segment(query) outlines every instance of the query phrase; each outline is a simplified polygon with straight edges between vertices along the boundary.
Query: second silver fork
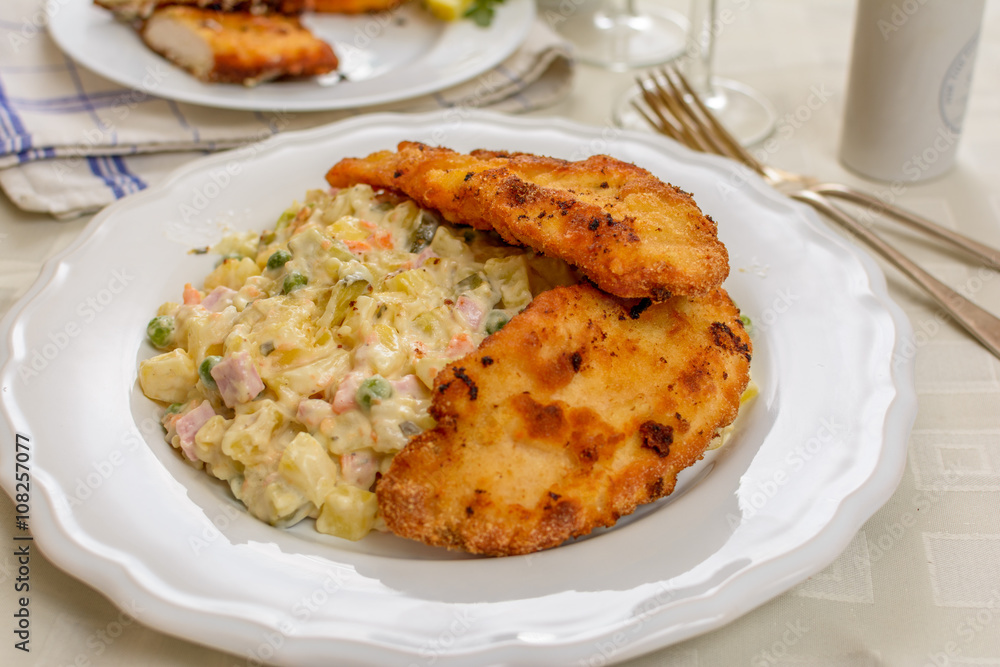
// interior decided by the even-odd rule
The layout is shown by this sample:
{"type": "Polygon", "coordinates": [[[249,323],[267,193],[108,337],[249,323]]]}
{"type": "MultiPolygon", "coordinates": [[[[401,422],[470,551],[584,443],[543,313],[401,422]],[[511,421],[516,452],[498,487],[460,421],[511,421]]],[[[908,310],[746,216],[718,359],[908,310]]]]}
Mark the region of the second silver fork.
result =
{"type": "Polygon", "coordinates": [[[676,68],[664,68],[658,77],[637,81],[648,111],[635,103],[638,112],[658,131],[697,151],[718,154],[738,161],[760,174],[769,184],[790,197],[804,202],[850,231],[923,288],[961,325],[993,354],[1000,359],[1000,320],[929,274],[871,230],[831,201],[834,197],[867,207],[874,212],[884,214],[969,252],[991,268],[1000,269],[1000,251],[963,236],[903,209],[893,206],[846,185],[822,183],[812,178],[780,170],[761,163],[740,145],[708,110],[676,68]]]}

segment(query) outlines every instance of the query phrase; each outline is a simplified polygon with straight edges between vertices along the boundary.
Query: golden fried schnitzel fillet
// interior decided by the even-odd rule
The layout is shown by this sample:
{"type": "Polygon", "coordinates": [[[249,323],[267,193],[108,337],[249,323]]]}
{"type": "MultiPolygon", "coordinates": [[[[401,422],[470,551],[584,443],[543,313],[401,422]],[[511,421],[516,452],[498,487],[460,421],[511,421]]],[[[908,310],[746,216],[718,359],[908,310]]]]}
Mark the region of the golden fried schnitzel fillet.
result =
{"type": "Polygon", "coordinates": [[[423,207],[438,210],[447,221],[495,230],[509,243],[525,245],[575,265],[603,290],[622,297],[664,299],[672,295],[702,295],[719,286],[728,274],[728,253],[717,237],[716,223],[700,211],[689,194],[663,182],[642,168],[607,156],[596,156],[577,162],[520,153],[475,151],[467,155],[415,142],[401,142],[397,152],[382,151],[363,158],[344,158],[326,174],[330,185],[343,188],[359,182],[401,191],[423,207]]]}
{"type": "Polygon", "coordinates": [[[119,18],[128,21],[148,18],[158,8],[170,5],[184,5],[229,12],[238,11],[245,11],[257,14],[277,13],[286,14],[298,14],[304,11],[314,11],[320,13],[342,13],[351,14],[392,10],[406,0],[94,0],[95,4],[111,11],[119,18]]]}
{"type": "Polygon", "coordinates": [[[310,7],[311,0],[94,0],[94,4],[111,11],[120,19],[128,21],[149,18],[156,9],[170,5],[184,5],[207,9],[231,12],[236,11],[244,11],[256,14],[276,13],[289,14],[298,14],[310,7]]]}
{"type": "Polygon", "coordinates": [[[168,6],[156,9],[142,27],[141,36],[150,48],[205,82],[240,83],[247,86],[282,77],[315,76],[336,70],[339,61],[330,46],[312,34],[300,21],[298,17],[275,14],[258,15],[247,12],[224,12],[188,6],[168,6]]]}
{"type": "Polygon", "coordinates": [[[439,425],[413,439],[395,458],[375,489],[383,518],[394,533],[432,545],[491,555],[523,554],[556,546],[573,537],[581,536],[673,491],[678,472],[699,460],[714,435],[735,418],[749,377],[750,343],[734,304],[721,288],[699,298],[675,297],[662,303],[617,299],[585,284],[546,291],[471,354],[445,368],[436,378],[431,411],[439,425]]]}

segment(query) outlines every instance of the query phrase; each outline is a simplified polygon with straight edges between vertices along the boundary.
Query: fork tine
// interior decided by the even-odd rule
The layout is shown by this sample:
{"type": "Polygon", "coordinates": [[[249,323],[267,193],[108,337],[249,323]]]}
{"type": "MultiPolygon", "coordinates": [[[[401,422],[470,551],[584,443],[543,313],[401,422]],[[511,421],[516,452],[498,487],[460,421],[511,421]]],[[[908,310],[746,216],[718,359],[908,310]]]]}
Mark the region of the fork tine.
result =
{"type": "MultiPolygon", "coordinates": [[[[760,173],[764,173],[765,166],[759,161],[737,141],[733,135],[723,126],[694,91],[692,87],[688,81],[676,66],[669,66],[670,70],[679,82],[685,93],[692,99],[702,118],[714,131],[714,135],[727,146],[726,154],[746,164],[760,173]]],[[[665,76],[667,68],[663,68],[665,76]]],[[[685,95],[677,95],[683,99],[685,95]]]]}
{"type": "Polygon", "coordinates": [[[711,147],[707,145],[704,139],[695,131],[683,114],[679,113],[669,96],[664,92],[655,78],[651,77],[644,81],[636,77],[645,105],[660,119],[659,123],[652,123],[657,129],[680,142],[701,151],[712,151],[711,147]]]}
{"type": "Polygon", "coordinates": [[[645,119],[649,124],[663,133],[678,141],[685,141],[682,130],[675,125],[672,121],[663,114],[653,95],[646,87],[642,80],[636,77],[636,82],[646,105],[659,120],[654,120],[638,102],[633,98],[632,105],[645,119]]]}
{"type": "Polygon", "coordinates": [[[670,76],[669,72],[664,68],[659,71],[667,85],[656,84],[661,100],[669,108],[671,112],[691,134],[699,138],[697,142],[698,147],[707,153],[715,153],[729,157],[733,157],[732,152],[724,142],[720,142],[714,135],[713,128],[702,120],[691,106],[684,98],[684,94],[670,76]]]}
{"type": "MultiPolygon", "coordinates": [[[[705,135],[700,129],[700,123],[685,110],[683,103],[673,91],[666,88],[656,79],[655,74],[648,81],[656,93],[654,100],[647,99],[647,103],[655,109],[663,106],[679,124],[683,135],[682,142],[703,152],[719,152],[718,147],[708,140],[705,135]]],[[[667,79],[667,86],[672,88],[672,83],[667,79]]]]}
{"type": "Polygon", "coordinates": [[[674,127],[672,123],[662,118],[662,114],[656,114],[662,120],[654,120],[638,102],[634,98],[631,102],[632,107],[654,128],[671,138],[679,142],[683,142],[684,140],[680,132],[674,127]]]}

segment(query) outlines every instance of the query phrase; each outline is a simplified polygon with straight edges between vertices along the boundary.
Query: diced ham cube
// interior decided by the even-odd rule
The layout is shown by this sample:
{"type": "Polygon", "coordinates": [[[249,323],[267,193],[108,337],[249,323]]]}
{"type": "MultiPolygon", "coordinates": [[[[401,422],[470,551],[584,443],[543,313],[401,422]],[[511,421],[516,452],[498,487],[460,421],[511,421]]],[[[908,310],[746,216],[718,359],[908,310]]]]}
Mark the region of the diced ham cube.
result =
{"type": "Polygon", "coordinates": [[[347,453],[341,456],[342,478],[348,483],[363,489],[368,489],[375,481],[378,463],[370,450],[360,450],[347,453]]]}
{"type": "Polygon", "coordinates": [[[227,357],[214,366],[211,371],[211,376],[216,382],[224,403],[231,408],[239,404],[249,402],[263,390],[265,386],[251,360],[248,352],[242,351],[227,357]]]}
{"type": "Polygon", "coordinates": [[[426,393],[420,380],[413,373],[396,380],[389,382],[393,388],[393,394],[398,395],[411,396],[417,398],[423,397],[426,393]]]}
{"type": "Polygon", "coordinates": [[[324,419],[332,417],[334,413],[331,405],[327,401],[319,399],[304,399],[299,402],[297,409],[296,418],[305,425],[311,429],[316,429],[324,419]]]}
{"type": "Polygon", "coordinates": [[[213,312],[220,312],[233,303],[234,298],[238,292],[225,286],[218,286],[210,293],[205,297],[201,304],[206,309],[213,312]]]}
{"type": "Polygon", "coordinates": [[[357,391],[365,375],[359,372],[351,372],[341,382],[335,394],[332,404],[333,411],[337,414],[341,414],[357,407],[356,396],[357,391]]]}
{"type": "Polygon", "coordinates": [[[477,330],[482,322],[485,315],[485,311],[479,303],[474,300],[462,295],[457,300],[456,308],[462,315],[472,330],[477,330]]]}
{"type": "Polygon", "coordinates": [[[210,403],[207,399],[197,407],[191,410],[175,421],[176,432],[179,437],[180,447],[185,456],[192,461],[196,461],[197,457],[194,451],[195,437],[199,429],[212,418],[216,415],[210,403]]]}

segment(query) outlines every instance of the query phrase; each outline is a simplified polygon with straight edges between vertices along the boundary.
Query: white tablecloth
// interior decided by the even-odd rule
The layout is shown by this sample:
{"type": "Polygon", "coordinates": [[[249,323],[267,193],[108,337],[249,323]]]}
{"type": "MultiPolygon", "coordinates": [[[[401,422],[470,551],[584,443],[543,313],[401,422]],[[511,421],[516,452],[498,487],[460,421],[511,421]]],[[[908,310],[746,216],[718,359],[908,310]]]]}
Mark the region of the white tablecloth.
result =
{"type": "MultiPolygon", "coordinates": [[[[1000,363],[941,315],[937,307],[894,270],[886,268],[891,293],[912,320],[919,410],[910,441],[909,461],[897,493],[862,528],[848,548],[823,572],[721,629],[626,663],[633,666],[782,665],[863,666],[1000,665],[1000,363]]],[[[853,3],[849,0],[743,0],[724,3],[734,18],[720,30],[718,70],[755,86],[776,104],[787,128],[770,157],[777,165],[874,188],[885,188],[847,173],[836,160],[853,22],[853,3]],[[823,104],[807,106],[808,95],[823,90],[823,104]]],[[[128,621],[111,602],[34,555],[31,573],[31,654],[15,650],[11,612],[16,605],[13,504],[4,494],[0,499],[0,582],[0,665],[207,666],[244,665],[246,660],[195,645],[128,621]]],[[[1000,246],[1000,64],[1000,4],[988,3],[968,116],[957,167],[936,181],[906,187],[898,202],[993,245],[1000,246]]],[[[0,313],[4,312],[35,278],[42,261],[70,243],[85,221],[59,222],[18,211],[5,200],[0,206],[0,313]]],[[[1000,278],[905,232],[890,230],[885,233],[932,272],[994,312],[1000,313],[1000,278]]],[[[580,67],[571,98],[544,112],[598,125],[608,124],[612,101],[629,85],[629,76],[580,67]]],[[[607,659],[596,646],[593,665],[607,659]]]]}

